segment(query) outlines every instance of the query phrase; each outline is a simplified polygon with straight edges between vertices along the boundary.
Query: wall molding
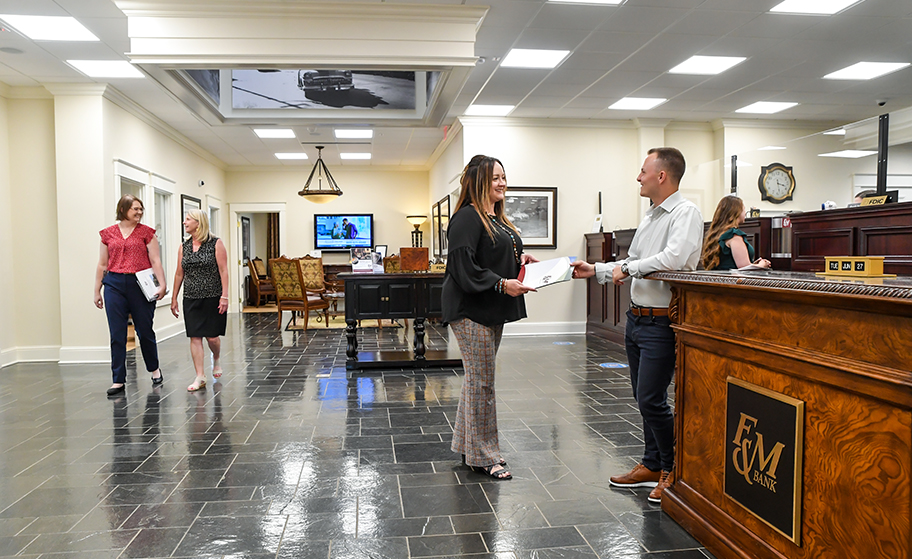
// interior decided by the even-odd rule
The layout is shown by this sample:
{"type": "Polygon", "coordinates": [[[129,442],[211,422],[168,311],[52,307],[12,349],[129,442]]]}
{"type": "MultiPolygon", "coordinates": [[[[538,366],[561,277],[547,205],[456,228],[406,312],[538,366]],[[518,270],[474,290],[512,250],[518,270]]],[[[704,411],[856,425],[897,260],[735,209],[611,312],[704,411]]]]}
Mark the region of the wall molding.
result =
{"type": "Polygon", "coordinates": [[[109,346],[61,346],[59,349],[57,362],[61,364],[100,363],[109,363],[111,359],[109,346]]]}

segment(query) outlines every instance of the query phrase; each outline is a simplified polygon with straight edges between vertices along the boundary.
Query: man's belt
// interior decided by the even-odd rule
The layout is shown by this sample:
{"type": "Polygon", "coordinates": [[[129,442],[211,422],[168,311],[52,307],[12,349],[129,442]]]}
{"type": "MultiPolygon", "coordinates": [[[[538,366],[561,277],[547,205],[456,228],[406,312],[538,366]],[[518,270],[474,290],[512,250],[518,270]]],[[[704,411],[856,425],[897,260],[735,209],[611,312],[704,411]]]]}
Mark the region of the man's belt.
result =
{"type": "Polygon", "coordinates": [[[639,316],[662,317],[668,316],[668,308],[659,308],[647,307],[631,306],[630,309],[631,313],[635,316],[639,316]]]}

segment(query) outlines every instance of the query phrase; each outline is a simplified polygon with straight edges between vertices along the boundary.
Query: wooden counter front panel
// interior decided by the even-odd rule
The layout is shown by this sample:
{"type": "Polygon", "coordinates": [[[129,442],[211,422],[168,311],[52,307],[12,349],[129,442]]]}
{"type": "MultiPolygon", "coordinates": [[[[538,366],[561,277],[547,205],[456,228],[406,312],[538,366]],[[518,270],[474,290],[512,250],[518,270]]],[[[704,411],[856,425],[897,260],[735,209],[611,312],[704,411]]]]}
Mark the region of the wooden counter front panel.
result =
{"type": "Polygon", "coordinates": [[[878,374],[883,368],[905,363],[898,370],[907,372],[912,361],[912,345],[908,340],[912,318],[899,316],[878,317],[858,311],[813,306],[796,301],[771,303],[759,294],[743,289],[704,291],[688,290],[681,306],[676,404],[678,439],[677,478],[666,510],[706,543],[719,558],[910,558],[910,477],[912,469],[912,409],[907,380],[878,374]],[[725,398],[726,376],[732,376],[805,402],[801,547],[795,545],[724,494],[723,472],[726,459],[725,398]],[[847,369],[858,370],[862,378],[849,374],[847,369]],[[851,348],[863,352],[853,359],[851,348]],[[826,354],[839,356],[827,361],[826,354]]]}

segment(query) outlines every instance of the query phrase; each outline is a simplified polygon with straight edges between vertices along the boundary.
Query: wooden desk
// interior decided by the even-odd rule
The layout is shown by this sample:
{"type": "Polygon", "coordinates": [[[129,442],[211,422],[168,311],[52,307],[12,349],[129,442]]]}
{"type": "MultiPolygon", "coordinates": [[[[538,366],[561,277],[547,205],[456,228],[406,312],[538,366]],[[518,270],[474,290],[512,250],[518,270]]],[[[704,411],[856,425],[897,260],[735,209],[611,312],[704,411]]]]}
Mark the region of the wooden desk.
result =
{"type": "Polygon", "coordinates": [[[347,348],[346,369],[415,367],[419,368],[436,366],[461,367],[461,355],[456,350],[427,350],[424,341],[426,318],[442,318],[441,296],[444,274],[420,273],[402,273],[392,274],[344,273],[337,276],[344,281],[347,348]],[[358,352],[357,325],[359,320],[370,319],[396,319],[414,318],[414,339],[413,348],[409,350],[365,352],[358,352]]]}
{"type": "MultiPolygon", "coordinates": [[[[663,272],[651,276],[671,283],[675,294],[670,310],[677,338],[676,407],[676,480],[663,496],[662,508],[720,559],[909,558],[912,539],[910,528],[910,473],[912,457],[912,341],[912,277],[866,283],[820,279],[815,274],[787,272],[734,273],[720,272],[663,272]],[[732,437],[731,389],[730,378],[803,403],[803,441],[791,445],[803,462],[797,469],[797,544],[729,496],[727,483],[741,482],[739,475],[726,479],[726,469],[742,449],[730,439],[744,439],[746,431],[732,437]]],[[[750,451],[760,451],[759,468],[769,470],[777,439],[752,437],[750,451]]],[[[751,435],[762,434],[768,425],[755,423],[751,435]]]]}

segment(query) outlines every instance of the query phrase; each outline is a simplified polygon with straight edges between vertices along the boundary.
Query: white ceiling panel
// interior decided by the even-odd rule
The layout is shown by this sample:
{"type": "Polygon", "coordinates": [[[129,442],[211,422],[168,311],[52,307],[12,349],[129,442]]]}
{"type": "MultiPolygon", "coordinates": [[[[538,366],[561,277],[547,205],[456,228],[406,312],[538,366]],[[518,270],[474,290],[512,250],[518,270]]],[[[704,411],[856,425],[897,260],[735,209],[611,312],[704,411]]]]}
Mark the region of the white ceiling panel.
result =
{"type": "Polygon", "coordinates": [[[681,20],[676,22],[668,32],[680,35],[692,34],[697,35],[707,35],[713,37],[724,36],[758,16],[748,12],[713,10],[699,10],[687,14],[681,20]]]}
{"type": "Polygon", "coordinates": [[[589,35],[589,31],[584,31],[568,29],[527,28],[521,34],[513,48],[535,49],[570,50],[574,49],[589,35]]]}
{"type": "Polygon", "coordinates": [[[765,13],[754,18],[732,32],[731,35],[737,37],[752,37],[782,39],[791,38],[821,23],[822,17],[765,13]]]}
{"type": "Polygon", "coordinates": [[[516,96],[515,101],[519,101],[522,97],[526,95],[548,75],[548,70],[514,68],[504,68],[500,67],[495,73],[485,87],[483,93],[487,95],[510,96],[516,96]]]}
{"type": "Polygon", "coordinates": [[[648,25],[648,29],[654,33],[666,30],[692,12],[691,10],[653,6],[638,6],[628,2],[617,9],[615,13],[600,27],[600,31],[607,32],[613,31],[620,32],[640,31],[644,24],[648,25]]]}
{"type": "Polygon", "coordinates": [[[581,52],[605,53],[623,53],[628,54],[634,52],[653,39],[655,35],[645,33],[605,32],[600,31],[592,34],[581,44],[579,48],[581,52]]]}
{"type": "Polygon", "coordinates": [[[597,28],[620,8],[606,5],[589,5],[545,2],[542,6],[535,19],[528,24],[530,28],[569,29],[590,31],[597,28]]]}

